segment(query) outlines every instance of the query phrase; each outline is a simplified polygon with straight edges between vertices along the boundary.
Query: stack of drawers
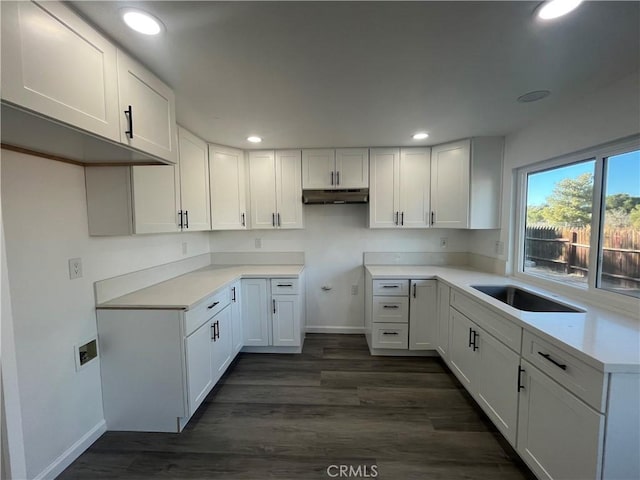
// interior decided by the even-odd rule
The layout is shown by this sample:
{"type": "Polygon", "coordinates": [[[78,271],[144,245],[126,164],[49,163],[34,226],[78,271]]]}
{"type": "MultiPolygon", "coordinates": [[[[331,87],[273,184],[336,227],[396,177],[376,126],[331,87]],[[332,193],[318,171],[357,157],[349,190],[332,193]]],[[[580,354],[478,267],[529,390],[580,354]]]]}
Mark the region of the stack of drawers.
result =
{"type": "Polygon", "coordinates": [[[409,327],[409,280],[373,280],[373,314],[372,337],[373,348],[392,349],[408,349],[409,327]]]}

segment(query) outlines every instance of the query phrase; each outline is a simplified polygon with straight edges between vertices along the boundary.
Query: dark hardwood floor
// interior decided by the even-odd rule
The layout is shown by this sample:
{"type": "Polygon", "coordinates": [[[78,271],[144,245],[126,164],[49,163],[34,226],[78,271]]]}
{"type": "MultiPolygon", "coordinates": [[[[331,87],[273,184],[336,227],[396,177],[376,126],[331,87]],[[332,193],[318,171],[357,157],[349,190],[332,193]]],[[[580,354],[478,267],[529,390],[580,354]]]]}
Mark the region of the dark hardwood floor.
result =
{"type": "Polygon", "coordinates": [[[445,366],[439,358],[397,357],[370,357],[363,335],[307,335],[302,355],[240,354],[181,434],[108,432],[57,478],[62,479],[296,479],[355,478],[453,480],[462,479],[517,480],[534,478],[445,366]],[[340,465],[351,466],[350,477],[340,475],[340,465]]]}

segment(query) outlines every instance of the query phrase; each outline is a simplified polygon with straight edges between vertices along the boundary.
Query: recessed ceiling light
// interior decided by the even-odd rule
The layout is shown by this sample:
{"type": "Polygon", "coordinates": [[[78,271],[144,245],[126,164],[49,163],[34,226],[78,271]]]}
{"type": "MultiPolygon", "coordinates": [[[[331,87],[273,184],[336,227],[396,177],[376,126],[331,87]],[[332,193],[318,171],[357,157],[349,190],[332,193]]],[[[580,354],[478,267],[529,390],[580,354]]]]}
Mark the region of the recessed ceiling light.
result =
{"type": "Polygon", "coordinates": [[[250,142],[253,143],[258,143],[262,142],[262,138],[258,136],[250,136],[246,139],[250,142]]]}
{"type": "Polygon", "coordinates": [[[582,0],[548,0],[541,4],[541,5],[537,10],[537,17],[544,20],[554,19],[563,16],[577,8],[582,2],[582,0]]]}
{"type": "Polygon", "coordinates": [[[420,132],[416,133],[411,137],[415,140],[420,140],[428,138],[428,133],[424,132],[420,132]]]}
{"type": "Polygon", "coordinates": [[[535,91],[529,92],[518,97],[517,101],[521,103],[525,103],[534,102],[540,100],[549,96],[551,92],[547,90],[539,90],[535,91]]]}
{"type": "Polygon", "coordinates": [[[143,11],[134,9],[127,8],[122,10],[122,17],[125,23],[132,29],[140,33],[147,35],[156,35],[160,33],[162,29],[162,23],[157,19],[151,15],[143,11]]]}

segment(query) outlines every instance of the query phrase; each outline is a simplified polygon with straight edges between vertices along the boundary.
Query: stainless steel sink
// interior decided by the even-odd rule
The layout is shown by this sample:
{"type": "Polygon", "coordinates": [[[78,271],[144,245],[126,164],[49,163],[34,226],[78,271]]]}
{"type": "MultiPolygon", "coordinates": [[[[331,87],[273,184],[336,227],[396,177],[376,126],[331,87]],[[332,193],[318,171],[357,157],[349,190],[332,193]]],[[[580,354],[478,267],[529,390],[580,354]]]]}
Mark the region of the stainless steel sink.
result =
{"type": "Polygon", "coordinates": [[[555,301],[512,285],[476,285],[471,287],[519,310],[533,312],[559,312],[584,313],[584,310],[578,309],[555,301]]]}

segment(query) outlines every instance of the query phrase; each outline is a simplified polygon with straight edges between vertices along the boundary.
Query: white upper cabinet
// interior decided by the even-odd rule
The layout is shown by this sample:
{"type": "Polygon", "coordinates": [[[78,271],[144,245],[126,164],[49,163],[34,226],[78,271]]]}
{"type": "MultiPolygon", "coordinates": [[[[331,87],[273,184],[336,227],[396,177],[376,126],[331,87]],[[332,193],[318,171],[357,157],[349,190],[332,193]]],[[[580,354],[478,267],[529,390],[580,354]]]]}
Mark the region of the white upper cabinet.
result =
{"type": "Polygon", "coordinates": [[[2,96],[3,100],[73,126],[115,141],[120,141],[116,60],[116,47],[98,33],[67,7],[58,2],[2,2],[2,96]]]}
{"type": "Polygon", "coordinates": [[[179,206],[179,195],[177,191],[177,168],[170,166],[133,166],[131,170],[132,199],[134,234],[175,232],[180,230],[178,214],[179,206]]]}
{"type": "Polygon", "coordinates": [[[369,152],[367,148],[345,148],[336,150],[330,149],[314,149],[302,151],[302,188],[307,189],[344,189],[365,188],[369,187],[369,152]]]}
{"type": "Polygon", "coordinates": [[[430,159],[430,148],[415,147],[417,148],[378,148],[370,150],[370,191],[369,224],[370,228],[428,228],[430,159]]]}
{"type": "Polygon", "coordinates": [[[118,49],[117,59],[120,117],[120,138],[123,143],[175,163],[177,156],[175,108],[175,97],[173,91],[153,74],[137,62],[118,49]]]}
{"type": "Polygon", "coordinates": [[[302,189],[331,189],[335,188],[335,149],[307,149],[302,151],[302,189]]]}
{"type": "Polygon", "coordinates": [[[244,153],[240,150],[216,145],[209,145],[209,169],[211,193],[211,221],[213,230],[241,230],[247,228],[246,190],[245,161],[244,153]]]}
{"type": "Polygon", "coordinates": [[[439,228],[495,229],[500,227],[500,202],[502,179],[503,137],[480,137],[432,147],[431,162],[431,196],[432,226],[439,228]]]}
{"type": "Polygon", "coordinates": [[[283,151],[250,151],[249,156],[249,166],[251,205],[251,227],[255,229],[276,228],[303,228],[302,209],[301,164],[301,150],[285,150],[283,151]]]}
{"type": "Polygon", "coordinates": [[[369,150],[366,148],[345,148],[336,150],[336,186],[338,189],[369,188],[369,150]]]}
{"type": "Polygon", "coordinates": [[[192,231],[203,231],[211,229],[210,210],[208,155],[206,143],[202,140],[179,126],[178,131],[179,141],[180,203],[180,212],[182,229],[192,231]]]}

